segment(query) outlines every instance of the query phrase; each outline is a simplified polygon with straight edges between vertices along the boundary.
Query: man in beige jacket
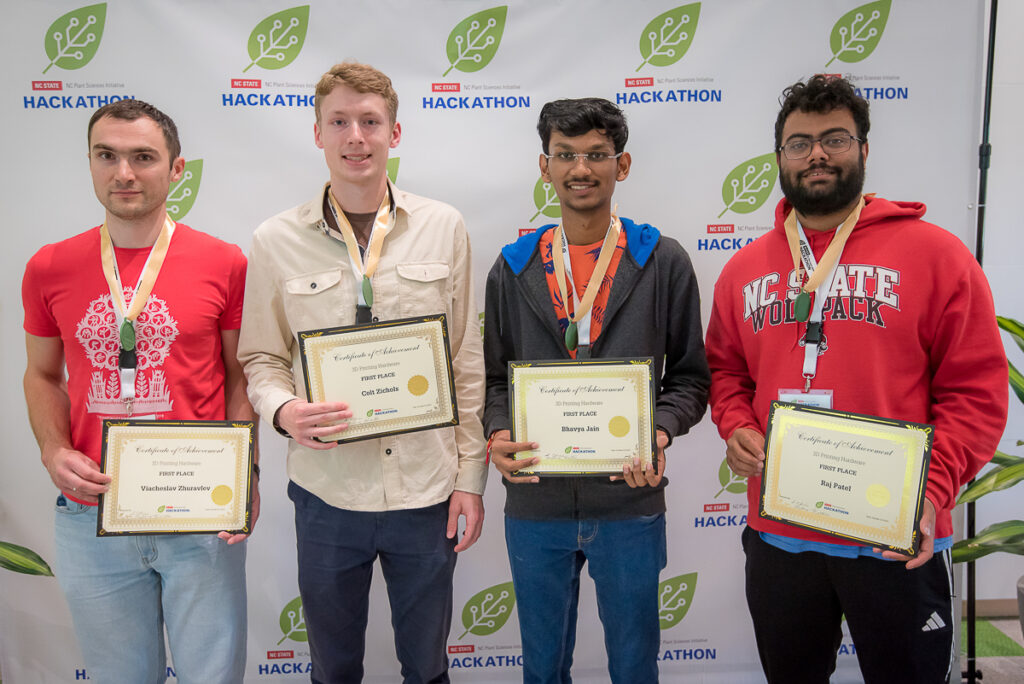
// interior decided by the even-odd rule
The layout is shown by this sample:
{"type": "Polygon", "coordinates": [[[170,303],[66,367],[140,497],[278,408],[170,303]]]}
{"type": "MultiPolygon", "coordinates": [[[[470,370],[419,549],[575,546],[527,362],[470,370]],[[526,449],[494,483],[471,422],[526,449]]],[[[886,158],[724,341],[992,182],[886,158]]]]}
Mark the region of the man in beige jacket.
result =
{"type": "Polygon", "coordinates": [[[452,581],[456,552],[469,548],[479,536],[483,517],[482,495],[487,475],[480,418],[483,399],[482,350],[472,286],[469,242],[461,215],[450,206],[397,190],[386,178],[388,151],[398,145],[397,97],[388,77],[365,64],[345,63],[334,66],[316,85],[314,141],[324,152],[330,179],[311,201],[269,219],[255,233],[249,267],[239,353],[249,384],[250,399],[260,415],[290,439],[288,451],[289,496],[295,504],[299,582],[312,659],[312,681],[360,681],[372,567],[379,556],[390,600],[397,655],[405,682],[448,682],[445,645],[452,615],[452,581]],[[446,313],[460,425],[340,444],[318,441],[343,429],[352,414],[346,402],[309,402],[305,394],[297,332],[440,313],[446,313]],[[459,517],[465,517],[465,531],[458,541],[459,517]]]}

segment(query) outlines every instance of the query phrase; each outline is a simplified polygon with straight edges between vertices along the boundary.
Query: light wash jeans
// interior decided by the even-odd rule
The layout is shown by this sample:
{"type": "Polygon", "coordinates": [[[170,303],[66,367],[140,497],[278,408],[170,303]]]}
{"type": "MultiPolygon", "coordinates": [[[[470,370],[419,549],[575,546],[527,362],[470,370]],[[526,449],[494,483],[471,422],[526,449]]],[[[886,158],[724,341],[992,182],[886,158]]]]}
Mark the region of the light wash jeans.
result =
{"type": "Polygon", "coordinates": [[[97,507],[83,505],[58,496],[56,508],[56,574],[67,601],[90,680],[97,684],[158,684],[166,681],[167,667],[164,640],[165,624],[179,684],[240,683],[244,677],[246,646],[245,543],[229,546],[214,535],[139,535],[97,538],[97,507]]]}
{"type": "Polygon", "coordinates": [[[525,684],[569,684],[575,643],[580,573],[585,563],[594,582],[599,614],[603,627],[610,679],[615,684],[655,684],[658,680],[658,653],[661,641],[659,615],[658,578],[667,561],[666,531],[664,514],[617,520],[526,520],[505,516],[506,541],[516,596],[523,651],[523,677],[525,684]]]}

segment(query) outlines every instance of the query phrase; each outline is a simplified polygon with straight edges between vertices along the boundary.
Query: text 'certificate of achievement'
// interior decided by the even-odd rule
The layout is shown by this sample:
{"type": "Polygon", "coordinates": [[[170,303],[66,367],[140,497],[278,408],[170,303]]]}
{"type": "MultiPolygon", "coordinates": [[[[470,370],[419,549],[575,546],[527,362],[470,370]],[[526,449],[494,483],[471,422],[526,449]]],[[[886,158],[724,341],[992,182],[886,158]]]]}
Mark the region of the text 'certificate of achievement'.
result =
{"type": "Polygon", "coordinates": [[[108,419],[103,421],[103,444],[101,470],[113,478],[106,493],[100,495],[97,536],[173,533],[247,533],[251,531],[251,482],[255,432],[253,421],[165,421],[108,419]]]}
{"type": "Polygon", "coordinates": [[[597,359],[509,363],[509,394],[511,398],[512,440],[539,443],[539,450],[517,453],[518,460],[539,456],[540,462],[518,471],[525,474],[574,475],[621,474],[623,465],[638,456],[643,464],[650,464],[655,447],[653,426],[654,392],[651,357],[632,359],[597,359]]]}
{"type": "Polygon", "coordinates": [[[353,414],[346,429],[321,439],[340,443],[455,425],[459,423],[445,314],[300,332],[299,339],[306,390],[310,402],[339,401],[347,403],[353,414]]]}
{"type": "Polygon", "coordinates": [[[762,517],[908,555],[915,555],[920,540],[918,526],[922,509],[934,430],[934,426],[775,401],[772,405],[766,437],[766,458],[761,490],[760,511],[762,517]]]}

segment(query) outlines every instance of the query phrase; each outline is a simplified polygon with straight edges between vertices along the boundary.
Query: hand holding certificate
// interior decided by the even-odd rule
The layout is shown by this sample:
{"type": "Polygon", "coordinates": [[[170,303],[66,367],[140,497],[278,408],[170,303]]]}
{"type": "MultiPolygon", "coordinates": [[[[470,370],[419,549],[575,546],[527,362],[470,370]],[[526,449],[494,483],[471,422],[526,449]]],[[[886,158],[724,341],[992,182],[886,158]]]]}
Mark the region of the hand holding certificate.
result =
{"type": "Polygon", "coordinates": [[[459,421],[445,316],[439,315],[300,332],[299,339],[306,390],[310,402],[345,402],[352,413],[346,428],[320,440],[341,443],[440,427],[457,425],[459,421]]]}
{"type": "Polygon", "coordinates": [[[762,517],[913,556],[919,540],[918,523],[922,514],[933,430],[932,426],[773,401],[765,443],[766,457],[762,485],[760,510],[762,517]]]}
{"type": "Polygon", "coordinates": [[[605,359],[582,361],[516,362],[509,363],[509,380],[514,442],[535,442],[539,449],[517,453],[517,459],[524,460],[539,457],[539,462],[528,464],[518,472],[522,474],[573,475],[622,474],[624,464],[631,464],[638,458],[642,467],[650,464],[655,447],[653,424],[654,394],[650,358],[637,359],[605,359]]]}
{"type": "Polygon", "coordinates": [[[104,420],[101,469],[112,477],[108,491],[100,496],[97,536],[134,534],[185,533],[215,533],[223,531],[243,535],[251,531],[251,483],[254,446],[254,425],[252,421],[188,421],[104,420]]]}

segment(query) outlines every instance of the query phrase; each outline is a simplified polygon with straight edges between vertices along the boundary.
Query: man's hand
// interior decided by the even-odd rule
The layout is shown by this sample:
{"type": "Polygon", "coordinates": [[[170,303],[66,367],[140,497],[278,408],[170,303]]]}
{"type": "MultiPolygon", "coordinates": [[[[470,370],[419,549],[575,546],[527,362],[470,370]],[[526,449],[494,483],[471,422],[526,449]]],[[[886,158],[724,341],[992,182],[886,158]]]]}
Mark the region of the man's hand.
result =
{"type": "Polygon", "coordinates": [[[751,428],[737,428],[727,441],[726,457],[730,468],[736,474],[742,477],[760,476],[763,470],[765,457],[764,450],[764,436],[759,432],[751,428]]]}
{"type": "Polygon", "coordinates": [[[234,534],[224,531],[218,533],[218,538],[225,541],[229,546],[243,541],[249,537],[252,532],[259,517],[260,507],[259,476],[254,471],[252,481],[252,500],[250,530],[250,534],[234,534]]]}
{"type": "Polygon", "coordinates": [[[611,476],[610,481],[623,480],[632,488],[649,486],[653,487],[659,484],[664,474],[666,462],[664,450],[670,441],[668,435],[664,430],[658,429],[656,441],[657,446],[656,461],[656,469],[650,464],[641,467],[639,457],[634,457],[633,463],[623,465],[623,474],[611,476]]]}
{"type": "Polygon", "coordinates": [[[456,537],[458,530],[458,520],[460,516],[465,517],[466,524],[462,539],[453,549],[457,552],[464,551],[473,545],[480,536],[484,515],[484,510],[481,495],[455,490],[452,494],[449,501],[449,511],[446,534],[447,539],[452,539],[456,537]]]}
{"type": "Polygon", "coordinates": [[[309,448],[324,450],[334,448],[337,444],[333,442],[325,443],[312,439],[334,434],[347,428],[348,424],[340,421],[353,417],[346,402],[322,402],[310,403],[297,398],[282,405],[277,413],[277,423],[284,430],[298,443],[309,448]]]}
{"type": "MultiPolygon", "coordinates": [[[[911,570],[921,566],[928,562],[932,558],[934,551],[934,537],[936,513],[934,505],[929,499],[925,498],[920,525],[922,539],[917,555],[913,557],[890,551],[882,551],[882,557],[889,560],[899,560],[906,561],[906,569],[911,570]]],[[[878,548],[874,548],[875,553],[882,550],[878,548]]]]}
{"type": "Polygon", "coordinates": [[[540,461],[540,457],[531,457],[526,459],[516,460],[513,456],[516,452],[534,450],[540,447],[536,442],[510,442],[510,430],[499,430],[492,435],[490,450],[491,459],[497,469],[508,482],[515,483],[537,483],[541,480],[537,475],[519,476],[512,475],[518,470],[527,466],[536,464],[540,461]]]}
{"type": "Polygon", "coordinates": [[[60,447],[52,450],[46,450],[42,455],[42,460],[53,482],[61,491],[69,493],[81,502],[98,503],[98,495],[107,491],[111,476],[102,473],[98,464],[79,451],[66,447],[60,447]]]}

